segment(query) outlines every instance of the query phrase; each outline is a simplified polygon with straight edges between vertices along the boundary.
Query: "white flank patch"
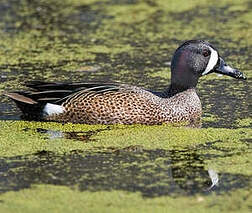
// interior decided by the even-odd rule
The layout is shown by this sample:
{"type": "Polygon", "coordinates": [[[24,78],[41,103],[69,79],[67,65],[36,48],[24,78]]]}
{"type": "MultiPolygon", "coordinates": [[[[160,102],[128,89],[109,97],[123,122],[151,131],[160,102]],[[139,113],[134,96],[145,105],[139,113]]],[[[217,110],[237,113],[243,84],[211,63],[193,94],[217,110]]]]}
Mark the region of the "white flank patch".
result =
{"type": "Polygon", "coordinates": [[[56,115],[64,112],[64,107],[60,105],[55,104],[47,103],[44,108],[43,110],[43,114],[46,116],[56,115]]]}
{"type": "Polygon", "coordinates": [[[218,55],[217,51],[216,51],[210,47],[209,47],[211,51],[211,55],[209,61],[205,70],[202,74],[203,75],[205,75],[211,71],[217,63],[218,61],[218,55]]]}

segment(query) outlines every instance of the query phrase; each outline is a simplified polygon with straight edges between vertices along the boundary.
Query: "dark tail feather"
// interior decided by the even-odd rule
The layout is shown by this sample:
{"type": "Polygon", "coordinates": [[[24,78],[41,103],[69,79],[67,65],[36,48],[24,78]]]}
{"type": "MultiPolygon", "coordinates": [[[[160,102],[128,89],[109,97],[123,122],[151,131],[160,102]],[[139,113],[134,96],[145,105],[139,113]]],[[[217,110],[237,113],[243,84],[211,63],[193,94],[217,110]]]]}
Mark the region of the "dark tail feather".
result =
{"type": "MultiPolygon", "coordinates": [[[[99,87],[102,86],[110,88],[112,86],[114,87],[118,84],[116,83],[107,84],[103,83],[96,82],[82,83],[54,83],[38,81],[29,81],[24,85],[36,91],[50,91],[67,90],[73,92],[75,92],[79,90],[84,90],[86,89],[99,87]]],[[[94,89],[92,90],[95,91],[94,89]]]]}
{"type": "Polygon", "coordinates": [[[27,120],[41,120],[42,116],[42,111],[45,105],[44,103],[41,103],[34,100],[29,97],[25,96],[25,93],[19,92],[14,92],[12,93],[6,93],[4,94],[13,100],[14,100],[18,108],[22,111],[23,115],[22,118],[26,119],[27,120]]]}

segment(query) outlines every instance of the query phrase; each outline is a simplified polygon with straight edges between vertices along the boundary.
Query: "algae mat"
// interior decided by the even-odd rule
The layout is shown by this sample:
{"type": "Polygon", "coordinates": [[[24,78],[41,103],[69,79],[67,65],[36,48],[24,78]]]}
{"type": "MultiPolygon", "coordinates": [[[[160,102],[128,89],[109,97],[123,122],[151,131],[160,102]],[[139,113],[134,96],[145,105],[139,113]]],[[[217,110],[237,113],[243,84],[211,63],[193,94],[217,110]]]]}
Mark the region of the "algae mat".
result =
{"type": "Polygon", "coordinates": [[[210,1],[117,0],[40,0],[2,0],[0,4],[0,92],[25,88],[22,83],[27,80],[62,81],[119,81],[158,90],[167,87],[170,78],[169,63],[173,53],[177,46],[187,39],[207,39],[216,46],[227,62],[243,71],[249,79],[245,82],[212,74],[201,79],[198,88],[204,111],[202,129],[177,128],[165,125],[159,126],[125,126],[121,125],[107,126],[98,126],[31,122],[20,121],[20,113],[12,102],[2,95],[0,99],[0,184],[0,212],[155,212],[250,212],[252,207],[251,188],[251,92],[251,22],[252,18],[250,1],[210,1]]]}
{"type": "Polygon", "coordinates": [[[79,212],[85,210],[96,212],[145,211],[149,212],[158,211],[175,211],[179,212],[186,208],[188,212],[203,211],[207,209],[211,212],[226,211],[249,211],[251,200],[251,195],[250,191],[252,178],[251,169],[251,130],[247,128],[239,128],[234,130],[217,128],[197,129],[180,128],[165,126],[97,126],[45,123],[2,121],[0,133],[1,137],[1,156],[0,160],[1,170],[0,176],[1,206],[3,212],[26,211],[73,211],[79,212]]]}

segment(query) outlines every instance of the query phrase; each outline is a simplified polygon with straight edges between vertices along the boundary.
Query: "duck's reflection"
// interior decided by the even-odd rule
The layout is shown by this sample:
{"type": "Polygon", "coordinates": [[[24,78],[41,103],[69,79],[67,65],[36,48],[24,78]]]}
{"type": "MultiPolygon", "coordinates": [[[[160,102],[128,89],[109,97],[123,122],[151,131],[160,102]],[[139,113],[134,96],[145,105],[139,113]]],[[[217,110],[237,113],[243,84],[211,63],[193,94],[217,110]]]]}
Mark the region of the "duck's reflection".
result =
{"type": "Polygon", "coordinates": [[[80,132],[82,131],[76,132],[63,132],[59,130],[50,130],[39,128],[36,130],[40,133],[44,133],[46,134],[46,138],[51,139],[56,139],[60,138],[71,139],[85,142],[94,141],[90,137],[102,131],[108,130],[111,128],[107,127],[109,128],[102,129],[98,129],[94,131],[86,131],[80,132]]]}
{"type": "MultiPolygon", "coordinates": [[[[164,150],[160,149],[150,150],[146,150],[142,145],[136,145],[123,148],[110,147],[105,150],[101,148],[96,151],[83,151],[77,150],[70,153],[60,154],[46,151],[42,151],[35,154],[8,158],[0,158],[0,191],[4,192],[8,191],[17,190],[30,187],[33,184],[49,184],[71,186],[78,185],[79,191],[86,191],[123,190],[131,192],[139,192],[146,197],[152,197],[166,195],[172,195],[177,196],[181,195],[186,196],[197,194],[207,194],[214,190],[216,193],[220,193],[238,188],[248,187],[251,177],[239,174],[220,173],[220,177],[214,169],[205,169],[205,156],[199,153],[198,150],[164,150]]],[[[47,132],[50,138],[65,137],[65,133],[60,133],[56,130],[47,132]]],[[[212,157],[208,153],[208,159],[212,157]]]]}
{"type": "MultiPolygon", "coordinates": [[[[205,179],[204,183],[205,187],[201,187],[203,191],[210,191],[215,189],[218,185],[219,180],[218,173],[213,169],[204,170],[204,163],[200,156],[194,153],[190,153],[190,154],[186,151],[178,151],[174,150],[176,151],[171,151],[166,161],[169,165],[167,173],[167,178],[171,178],[171,182],[176,183],[176,179],[181,188],[187,190],[191,187],[190,192],[194,188],[200,191],[198,188],[198,182],[195,181],[200,178],[205,179]],[[183,163],[183,170],[179,168],[183,163]],[[179,164],[179,166],[175,165],[179,164]]],[[[103,130],[92,131],[84,132],[67,132],[48,130],[42,129],[38,129],[39,132],[48,134],[49,139],[64,138],[77,140],[82,141],[91,141],[90,137],[98,132],[103,131],[103,130]]],[[[137,145],[135,146],[130,146],[122,149],[110,148],[113,152],[119,154],[123,152],[124,154],[128,152],[143,153],[144,150],[142,146],[137,145]]]]}

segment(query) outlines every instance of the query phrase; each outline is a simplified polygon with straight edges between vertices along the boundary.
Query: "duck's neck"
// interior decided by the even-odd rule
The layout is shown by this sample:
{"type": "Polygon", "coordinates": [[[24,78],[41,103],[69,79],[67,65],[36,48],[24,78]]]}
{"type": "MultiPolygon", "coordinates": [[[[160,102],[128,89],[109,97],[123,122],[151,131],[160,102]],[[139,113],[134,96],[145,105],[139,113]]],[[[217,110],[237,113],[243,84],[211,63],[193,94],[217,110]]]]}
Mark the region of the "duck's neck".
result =
{"type": "Polygon", "coordinates": [[[187,90],[189,89],[193,89],[194,87],[189,88],[187,87],[183,87],[179,85],[171,84],[170,87],[165,90],[162,94],[162,95],[164,98],[168,98],[173,96],[177,94],[187,90]]]}

